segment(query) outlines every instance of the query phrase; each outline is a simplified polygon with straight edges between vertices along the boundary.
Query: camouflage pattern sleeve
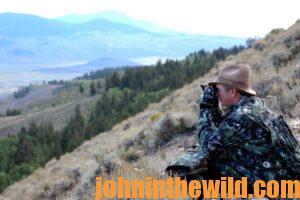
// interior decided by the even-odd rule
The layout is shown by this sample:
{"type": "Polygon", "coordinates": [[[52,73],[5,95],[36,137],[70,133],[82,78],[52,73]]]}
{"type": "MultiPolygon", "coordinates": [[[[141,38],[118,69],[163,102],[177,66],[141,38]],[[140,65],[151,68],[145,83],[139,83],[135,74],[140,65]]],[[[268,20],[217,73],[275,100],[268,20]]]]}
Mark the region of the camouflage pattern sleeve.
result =
{"type": "Polygon", "coordinates": [[[199,119],[197,125],[197,130],[199,130],[202,122],[201,120],[203,117],[204,116],[210,118],[210,123],[214,123],[217,127],[221,119],[221,111],[218,105],[218,99],[216,95],[216,91],[211,87],[210,86],[206,86],[203,90],[203,92],[201,96],[200,95],[199,104],[200,110],[199,115],[199,119]]]}
{"type": "Polygon", "coordinates": [[[225,153],[233,147],[239,144],[247,139],[248,132],[250,132],[252,124],[252,121],[245,115],[234,113],[231,114],[218,125],[217,127],[213,120],[213,114],[210,110],[206,109],[201,109],[200,112],[199,127],[199,131],[198,138],[201,150],[204,155],[206,161],[212,158],[217,155],[225,153]]]}

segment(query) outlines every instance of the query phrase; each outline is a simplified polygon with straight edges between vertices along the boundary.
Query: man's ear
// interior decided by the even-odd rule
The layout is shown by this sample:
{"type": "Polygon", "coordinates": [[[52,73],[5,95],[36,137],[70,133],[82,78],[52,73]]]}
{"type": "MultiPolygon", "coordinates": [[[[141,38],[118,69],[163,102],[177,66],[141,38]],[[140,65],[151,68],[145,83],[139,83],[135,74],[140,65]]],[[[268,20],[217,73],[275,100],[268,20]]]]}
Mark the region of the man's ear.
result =
{"type": "Polygon", "coordinates": [[[231,91],[232,97],[234,97],[238,95],[238,90],[234,88],[232,88],[231,91]]]}

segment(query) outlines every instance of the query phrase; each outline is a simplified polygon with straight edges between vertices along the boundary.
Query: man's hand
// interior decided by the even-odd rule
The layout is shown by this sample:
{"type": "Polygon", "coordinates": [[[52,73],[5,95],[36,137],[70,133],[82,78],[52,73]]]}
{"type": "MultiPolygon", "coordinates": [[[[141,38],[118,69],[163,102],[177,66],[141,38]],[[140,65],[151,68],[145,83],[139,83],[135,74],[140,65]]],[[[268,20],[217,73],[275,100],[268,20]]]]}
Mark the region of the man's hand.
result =
{"type": "Polygon", "coordinates": [[[216,95],[217,91],[214,87],[213,85],[204,85],[206,86],[201,86],[203,90],[203,92],[200,98],[200,109],[202,108],[206,108],[211,109],[218,106],[218,99],[216,95]]]}

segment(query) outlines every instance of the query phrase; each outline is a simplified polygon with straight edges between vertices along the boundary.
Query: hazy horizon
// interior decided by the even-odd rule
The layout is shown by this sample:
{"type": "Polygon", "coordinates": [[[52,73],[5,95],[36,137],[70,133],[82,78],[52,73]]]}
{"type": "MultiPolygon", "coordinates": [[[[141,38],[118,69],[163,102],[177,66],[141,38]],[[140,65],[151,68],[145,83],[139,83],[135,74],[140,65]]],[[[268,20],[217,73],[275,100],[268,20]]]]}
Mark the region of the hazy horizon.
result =
{"type": "Polygon", "coordinates": [[[250,1],[244,1],[232,0],[222,1],[212,0],[208,1],[190,0],[181,0],[175,1],[168,0],[162,1],[154,0],[150,1],[128,0],[91,0],[88,2],[81,0],[76,1],[68,0],[12,0],[8,1],[0,0],[1,5],[0,12],[7,12],[24,13],[36,15],[48,18],[52,18],[74,14],[78,15],[96,13],[104,11],[116,11],[121,12],[136,20],[140,20],[150,22],[171,30],[189,33],[243,37],[263,36],[274,28],[287,28],[293,24],[300,16],[298,9],[300,6],[300,2],[296,0],[287,0],[283,2],[274,2],[254,0],[250,1]]]}

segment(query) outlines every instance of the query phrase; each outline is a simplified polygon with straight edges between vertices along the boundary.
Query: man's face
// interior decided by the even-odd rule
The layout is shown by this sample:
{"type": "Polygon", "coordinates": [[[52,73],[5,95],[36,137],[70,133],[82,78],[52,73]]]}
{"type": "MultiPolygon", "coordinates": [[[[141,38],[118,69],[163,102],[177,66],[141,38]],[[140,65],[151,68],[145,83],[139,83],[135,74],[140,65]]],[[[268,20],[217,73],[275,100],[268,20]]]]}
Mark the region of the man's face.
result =
{"type": "Polygon", "coordinates": [[[220,101],[222,106],[227,106],[234,105],[235,103],[234,98],[236,90],[234,89],[229,89],[228,92],[223,84],[216,84],[216,86],[218,89],[217,96],[219,100],[220,101]]]}

